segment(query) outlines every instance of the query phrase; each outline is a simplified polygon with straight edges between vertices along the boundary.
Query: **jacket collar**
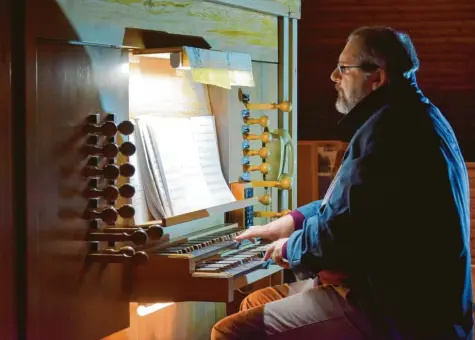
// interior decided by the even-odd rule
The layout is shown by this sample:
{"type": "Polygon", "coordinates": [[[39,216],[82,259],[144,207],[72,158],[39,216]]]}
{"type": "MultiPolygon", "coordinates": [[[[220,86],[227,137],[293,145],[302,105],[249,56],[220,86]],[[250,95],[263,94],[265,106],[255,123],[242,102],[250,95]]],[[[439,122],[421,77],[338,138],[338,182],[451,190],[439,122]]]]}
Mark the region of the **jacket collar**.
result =
{"type": "Polygon", "coordinates": [[[374,91],[364,98],[347,114],[342,117],[338,122],[339,128],[343,134],[344,138],[349,140],[360,127],[374,114],[387,105],[399,102],[403,98],[407,99],[410,98],[421,100],[423,95],[418,86],[414,76],[408,79],[402,79],[383,86],[374,91]]]}

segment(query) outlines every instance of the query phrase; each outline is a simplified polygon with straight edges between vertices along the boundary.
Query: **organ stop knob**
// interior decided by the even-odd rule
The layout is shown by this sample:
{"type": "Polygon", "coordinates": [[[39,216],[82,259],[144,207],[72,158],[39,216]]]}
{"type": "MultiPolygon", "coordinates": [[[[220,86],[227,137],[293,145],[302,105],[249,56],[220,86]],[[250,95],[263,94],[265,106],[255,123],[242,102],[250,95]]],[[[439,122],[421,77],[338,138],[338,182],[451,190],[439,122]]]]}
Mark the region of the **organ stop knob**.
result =
{"type": "Polygon", "coordinates": [[[116,179],[121,175],[125,177],[132,177],[135,172],[135,168],[132,164],[128,163],[124,163],[119,168],[117,165],[111,164],[106,165],[103,169],[97,167],[91,166],[86,166],[82,172],[83,176],[87,177],[102,176],[107,179],[112,180],[116,179]]]}
{"type": "Polygon", "coordinates": [[[96,124],[87,124],[85,127],[85,132],[91,134],[97,134],[106,136],[111,137],[115,135],[118,131],[124,135],[129,135],[134,132],[134,128],[133,124],[129,121],[125,121],[121,123],[117,126],[113,121],[107,121],[100,125],[96,124]]]}
{"type": "Polygon", "coordinates": [[[135,213],[135,209],[130,205],[124,205],[117,209],[110,207],[106,208],[100,211],[91,209],[86,210],[84,214],[84,218],[89,220],[92,219],[98,219],[102,220],[106,223],[111,225],[117,222],[119,214],[123,218],[132,218],[135,213]]]}

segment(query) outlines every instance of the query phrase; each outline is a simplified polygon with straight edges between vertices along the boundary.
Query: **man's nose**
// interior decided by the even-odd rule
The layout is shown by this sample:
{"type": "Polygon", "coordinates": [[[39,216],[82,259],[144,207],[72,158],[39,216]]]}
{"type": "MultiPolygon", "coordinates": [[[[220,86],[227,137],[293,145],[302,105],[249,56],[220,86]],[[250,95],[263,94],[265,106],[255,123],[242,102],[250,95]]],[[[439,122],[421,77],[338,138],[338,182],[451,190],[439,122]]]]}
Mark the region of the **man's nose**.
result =
{"type": "Polygon", "coordinates": [[[331,80],[336,83],[337,82],[341,79],[341,75],[337,67],[333,70],[333,71],[330,76],[331,80]]]}

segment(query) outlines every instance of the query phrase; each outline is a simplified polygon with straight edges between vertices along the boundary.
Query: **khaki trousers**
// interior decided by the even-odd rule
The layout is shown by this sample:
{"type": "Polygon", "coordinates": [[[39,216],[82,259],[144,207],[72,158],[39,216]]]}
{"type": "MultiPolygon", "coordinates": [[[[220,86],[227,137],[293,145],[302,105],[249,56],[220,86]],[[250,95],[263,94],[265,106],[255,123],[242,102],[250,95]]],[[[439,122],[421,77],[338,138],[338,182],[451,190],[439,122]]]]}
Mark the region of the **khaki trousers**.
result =
{"type": "Polygon", "coordinates": [[[234,340],[241,339],[245,340],[270,339],[274,340],[283,339],[289,340],[294,339],[353,340],[372,339],[376,338],[368,321],[362,313],[350,305],[344,297],[336,291],[332,285],[326,285],[314,287],[313,280],[308,280],[261,289],[252,293],[244,299],[240,307],[240,311],[221,320],[212,328],[211,340],[234,340]]]}

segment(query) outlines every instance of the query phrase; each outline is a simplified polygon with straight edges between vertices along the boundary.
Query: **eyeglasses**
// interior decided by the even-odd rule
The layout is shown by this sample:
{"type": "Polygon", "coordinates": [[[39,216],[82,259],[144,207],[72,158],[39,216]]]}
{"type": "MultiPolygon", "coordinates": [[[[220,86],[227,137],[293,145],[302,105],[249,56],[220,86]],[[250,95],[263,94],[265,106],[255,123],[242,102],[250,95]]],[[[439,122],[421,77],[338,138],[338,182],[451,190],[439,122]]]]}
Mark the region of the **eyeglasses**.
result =
{"type": "Polygon", "coordinates": [[[355,68],[359,68],[363,70],[364,71],[373,71],[379,68],[379,66],[375,64],[369,63],[363,63],[359,65],[340,65],[338,62],[337,67],[339,71],[341,75],[342,74],[343,74],[345,70],[355,68]]]}

